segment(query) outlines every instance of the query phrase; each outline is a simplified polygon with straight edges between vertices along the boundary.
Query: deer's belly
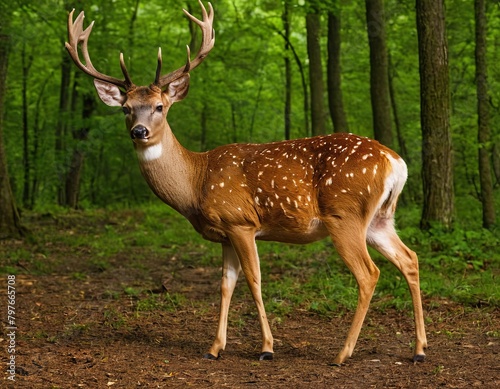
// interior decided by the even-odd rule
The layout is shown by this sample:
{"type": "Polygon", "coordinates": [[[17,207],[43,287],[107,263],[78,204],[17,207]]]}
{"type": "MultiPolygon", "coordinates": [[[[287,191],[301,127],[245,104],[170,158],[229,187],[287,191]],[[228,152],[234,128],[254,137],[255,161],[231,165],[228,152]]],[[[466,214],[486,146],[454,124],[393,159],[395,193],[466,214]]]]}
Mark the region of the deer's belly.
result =
{"type": "Polygon", "coordinates": [[[295,223],[297,224],[290,223],[286,226],[273,224],[269,226],[264,226],[256,232],[255,237],[257,240],[276,241],[285,243],[308,244],[323,239],[329,235],[327,230],[323,224],[319,219],[315,218],[306,224],[295,223]]]}

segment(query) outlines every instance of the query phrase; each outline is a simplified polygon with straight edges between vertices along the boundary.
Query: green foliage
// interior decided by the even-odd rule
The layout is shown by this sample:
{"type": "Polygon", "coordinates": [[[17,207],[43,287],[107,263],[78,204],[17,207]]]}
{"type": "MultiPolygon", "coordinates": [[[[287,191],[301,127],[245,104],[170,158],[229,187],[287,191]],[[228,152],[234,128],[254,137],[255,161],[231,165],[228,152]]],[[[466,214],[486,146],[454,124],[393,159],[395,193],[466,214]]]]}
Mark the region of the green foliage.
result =
{"type": "MultiPolygon", "coordinates": [[[[66,14],[72,6],[57,0],[48,0],[35,3],[29,0],[14,4],[12,27],[13,46],[8,75],[8,97],[6,101],[5,140],[14,191],[20,205],[24,184],[24,158],[22,144],[22,113],[23,67],[27,69],[27,112],[30,161],[29,171],[35,207],[46,207],[55,203],[57,190],[75,148],[84,153],[85,159],[80,190],[80,206],[86,208],[97,206],[111,207],[115,204],[129,205],[150,202],[153,196],[142,179],[120,112],[101,104],[94,91],[91,80],[72,67],[72,75],[78,74],[76,110],[72,114],[58,112],[59,104],[62,60],[68,58],[62,44],[66,37],[66,14]],[[81,97],[86,94],[93,96],[97,109],[85,123],[81,118],[81,97]],[[55,153],[55,129],[61,120],[66,126],[62,141],[66,147],[61,156],[55,153]],[[73,141],[71,131],[83,125],[91,129],[86,141],[73,141]]],[[[168,120],[181,143],[193,150],[211,148],[224,143],[246,141],[262,142],[282,139],[284,128],[283,108],[284,100],[284,42],[281,35],[283,3],[264,0],[240,1],[214,2],[215,12],[216,45],[206,62],[192,74],[189,98],[171,109],[168,120]],[[202,115],[206,120],[206,133],[202,142],[202,115]]],[[[137,11],[135,0],[121,0],[118,8],[114,2],[97,0],[85,4],[86,23],[96,20],[90,41],[90,53],[97,70],[119,77],[118,53],[123,52],[133,80],[139,84],[149,84],[153,78],[157,47],[162,45],[165,71],[181,66],[185,57],[185,44],[191,41],[188,23],[178,3],[173,0],[140,2],[137,11]]],[[[474,23],[472,3],[460,0],[447,0],[447,13],[452,99],[452,127],[456,161],[457,221],[461,218],[461,203],[472,204],[480,212],[477,154],[474,70],[474,23]]],[[[311,6],[316,6],[323,15],[322,46],[326,63],[326,11],[340,12],[342,20],[342,70],[344,103],[351,131],[372,137],[369,89],[369,57],[364,8],[355,3],[341,0],[318,3],[309,1],[290,1],[291,23],[291,42],[301,62],[307,64],[306,36],[304,16],[311,6]]],[[[404,2],[391,0],[385,2],[388,47],[402,137],[408,150],[409,179],[406,201],[422,203],[420,174],[421,158],[418,56],[414,5],[404,2]]],[[[292,137],[304,137],[303,94],[299,69],[293,61],[292,88],[292,137]]],[[[497,67],[489,66],[492,142],[499,142],[500,99],[497,67]]],[[[488,60],[491,65],[498,62],[499,8],[491,3],[488,7],[488,60]]],[[[188,9],[197,16],[200,12],[196,2],[187,2],[188,9]]],[[[147,244],[147,236],[142,236],[136,244],[147,244]]],[[[500,200],[497,184],[495,195],[498,210],[500,200]]]]}
{"type": "Polygon", "coordinates": [[[43,274],[50,270],[47,264],[45,255],[41,253],[33,253],[23,248],[12,250],[5,254],[0,263],[0,273],[5,274],[18,274],[22,268],[29,268],[34,274],[43,274]]]}
{"type": "Polygon", "coordinates": [[[487,230],[456,230],[450,233],[446,233],[438,229],[433,229],[422,243],[420,255],[422,267],[426,271],[422,277],[422,290],[430,295],[438,296],[443,295],[470,305],[489,305],[498,306],[500,302],[500,287],[498,281],[500,274],[500,257],[497,249],[500,243],[499,236],[487,230]]]}
{"type": "Polygon", "coordinates": [[[153,294],[149,294],[145,297],[138,299],[136,308],[138,316],[140,312],[155,311],[159,310],[174,311],[179,307],[185,304],[186,300],[184,296],[180,294],[175,293],[173,294],[166,293],[159,295],[153,294]]]}
{"type": "Polygon", "coordinates": [[[114,329],[120,329],[126,325],[127,321],[126,317],[122,314],[114,309],[109,309],[104,312],[104,325],[108,326],[114,329]]]}
{"type": "Polygon", "coordinates": [[[63,337],[66,338],[75,338],[81,336],[81,335],[89,330],[89,326],[90,325],[86,324],[73,323],[64,330],[63,337]]]}

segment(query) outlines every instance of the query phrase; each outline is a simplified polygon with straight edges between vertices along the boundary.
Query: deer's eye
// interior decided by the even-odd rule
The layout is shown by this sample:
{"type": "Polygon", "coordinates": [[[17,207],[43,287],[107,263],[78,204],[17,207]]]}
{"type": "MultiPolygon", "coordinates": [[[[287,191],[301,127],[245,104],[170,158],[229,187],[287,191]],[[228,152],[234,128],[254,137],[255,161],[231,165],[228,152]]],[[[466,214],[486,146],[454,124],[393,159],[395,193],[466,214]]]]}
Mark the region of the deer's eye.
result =
{"type": "Polygon", "coordinates": [[[122,110],[125,115],[131,114],[130,113],[130,109],[128,107],[124,106],[122,106],[122,110]]]}
{"type": "Polygon", "coordinates": [[[163,111],[163,105],[159,104],[161,105],[157,105],[156,107],[156,111],[160,113],[163,111]]]}

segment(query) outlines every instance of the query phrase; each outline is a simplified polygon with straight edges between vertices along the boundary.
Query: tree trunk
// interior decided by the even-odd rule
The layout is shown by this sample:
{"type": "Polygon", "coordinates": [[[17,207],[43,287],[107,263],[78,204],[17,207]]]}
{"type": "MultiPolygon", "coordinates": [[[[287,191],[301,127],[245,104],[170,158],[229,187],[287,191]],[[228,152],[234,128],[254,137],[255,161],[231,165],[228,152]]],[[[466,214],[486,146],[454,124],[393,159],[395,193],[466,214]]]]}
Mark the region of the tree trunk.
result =
{"type": "MultiPolygon", "coordinates": [[[[78,208],[81,180],[81,174],[85,157],[85,154],[83,150],[82,143],[88,139],[88,134],[90,130],[88,126],[88,122],[95,108],[95,100],[92,94],[88,94],[83,96],[82,119],[82,125],[78,128],[73,129],[72,134],[74,142],[73,151],[69,168],[66,178],[66,193],[65,197],[66,201],[65,205],[74,209],[78,208]]],[[[72,97],[76,100],[76,96],[72,97]]]]}
{"type": "Polygon", "coordinates": [[[304,136],[310,136],[309,125],[309,97],[306,79],[305,71],[299,56],[296,51],[289,39],[281,30],[276,31],[283,37],[285,41],[288,45],[292,52],[296,63],[299,69],[299,72],[301,77],[301,81],[304,99],[303,105],[304,115],[304,136]]]}
{"type": "Polygon", "coordinates": [[[19,216],[10,184],[3,138],[3,128],[4,106],[6,91],[6,82],[8,63],[8,58],[10,50],[10,45],[9,24],[11,16],[10,7],[1,4],[0,7],[0,239],[12,237],[17,238],[22,236],[25,231],[21,225],[19,216]]]}
{"type": "Polygon", "coordinates": [[[366,13],[367,29],[370,52],[370,88],[374,136],[377,140],[388,147],[392,147],[393,139],[391,125],[391,109],[389,91],[388,54],[387,53],[383,0],[365,0],[366,8],[366,13]]]}
{"type": "Polygon", "coordinates": [[[252,142],[253,140],[253,136],[255,123],[255,119],[256,119],[259,107],[262,92],[263,88],[263,84],[261,82],[260,84],[257,93],[257,95],[254,100],[254,106],[250,121],[250,125],[248,131],[249,137],[249,141],[252,142]]]}
{"type": "MultiPolygon", "coordinates": [[[[397,150],[401,157],[405,160],[409,166],[412,162],[409,156],[407,149],[405,140],[402,131],[399,118],[399,114],[394,85],[394,68],[393,68],[390,54],[388,55],[389,73],[389,91],[392,113],[397,141],[397,150]]],[[[418,197],[418,188],[413,184],[412,180],[408,180],[405,187],[406,189],[401,195],[400,203],[407,204],[410,200],[418,197]]]]}
{"type": "Polygon", "coordinates": [[[341,47],[341,13],[340,8],[328,13],[328,51],[327,74],[328,98],[331,119],[333,124],[334,132],[349,132],[349,130],[343,103],[343,99],[341,85],[341,63],[340,59],[341,47]]]}
{"type": "Polygon", "coordinates": [[[284,131],[285,139],[289,140],[291,136],[291,107],[292,85],[291,58],[290,39],[290,7],[289,0],[284,0],[284,10],[282,16],[283,25],[284,29],[285,45],[284,49],[285,49],[284,61],[285,63],[285,95],[284,118],[284,131]]]}
{"type": "Polygon", "coordinates": [[[30,193],[30,199],[29,208],[32,209],[34,208],[39,185],[39,169],[38,164],[40,144],[40,135],[43,131],[43,118],[42,110],[44,99],[46,98],[45,93],[46,87],[50,78],[52,78],[49,76],[44,81],[41,88],[37,93],[37,98],[34,110],[32,151],[31,160],[33,161],[32,166],[32,179],[30,193]]]}
{"type": "Polygon", "coordinates": [[[55,131],[55,151],[58,176],[60,177],[60,184],[58,188],[57,199],[59,205],[66,205],[64,179],[66,173],[67,165],[66,161],[65,142],[68,113],[70,104],[69,92],[70,88],[70,83],[71,65],[70,58],[65,51],[62,55],[61,72],[61,79],[59,101],[59,108],[58,119],[55,131]]]}
{"type": "Polygon", "coordinates": [[[27,96],[28,92],[28,83],[29,71],[32,61],[32,55],[28,60],[26,57],[26,46],[24,43],[22,51],[22,116],[23,138],[23,168],[24,172],[23,193],[22,199],[24,208],[30,208],[31,200],[30,190],[31,188],[30,176],[31,170],[31,163],[29,143],[29,134],[28,111],[28,100],[27,96]]]}
{"type": "Polygon", "coordinates": [[[312,11],[306,15],[307,45],[309,61],[309,75],[311,95],[311,113],[312,135],[324,134],[326,130],[325,127],[325,121],[323,105],[324,92],[323,81],[323,73],[321,59],[320,34],[320,13],[312,11]]]}
{"type": "MultiPolygon", "coordinates": [[[[134,46],[135,28],[135,22],[137,21],[138,11],[140,0],[135,0],[135,2],[132,14],[129,23],[127,36],[128,38],[128,52],[133,53],[134,46]]],[[[133,66],[133,63],[130,64],[133,66]]]]}
{"type": "Polygon", "coordinates": [[[476,43],[475,50],[476,72],[477,101],[478,121],[479,164],[479,170],[481,189],[481,197],[483,216],[483,227],[488,228],[492,228],[495,223],[495,210],[493,193],[492,174],[490,159],[492,149],[490,145],[491,140],[489,122],[489,101],[487,81],[486,40],[486,34],[487,24],[485,10],[486,7],[485,0],[475,0],[475,33],[476,43]]]}
{"type": "Polygon", "coordinates": [[[399,118],[399,114],[393,82],[394,78],[394,68],[393,68],[390,55],[388,56],[389,74],[389,92],[390,100],[396,133],[399,153],[404,160],[408,163],[411,163],[407,150],[406,143],[403,137],[399,118]]]}
{"type": "Polygon", "coordinates": [[[493,159],[493,169],[495,177],[495,186],[499,185],[500,183],[500,144],[499,142],[495,142],[493,146],[492,152],[493,154],[492,161],[493,159]]]}
{"type": "Polygon", "coordinates": [[[424,201],[421,222],[421,228],[428,229],[436,222],[447,228],[451,228],[453,219],[454,201],[452,144],[450,126],[450,102],[448,54],[445,26],[444,0],[416,0],[416,8],[419,57],[421,108],[422,148],[422,170],[424,201]]]}

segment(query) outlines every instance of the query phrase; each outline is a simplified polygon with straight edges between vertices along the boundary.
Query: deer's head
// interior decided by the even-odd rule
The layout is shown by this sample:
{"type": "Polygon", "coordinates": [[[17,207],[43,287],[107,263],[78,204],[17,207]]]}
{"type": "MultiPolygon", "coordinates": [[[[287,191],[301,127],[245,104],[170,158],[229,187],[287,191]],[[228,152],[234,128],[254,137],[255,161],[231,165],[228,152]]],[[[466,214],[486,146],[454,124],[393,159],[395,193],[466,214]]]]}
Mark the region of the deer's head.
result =
{"type": "Polygon", "coordinates": [[[84,12],[80,13],[73,22],[74,9],[68,16],[68,29],[69,41],[65,45],[71,57],[77,66],[83,71],[94,78],[94,84],[99,96],[104,103],[110,106],[121,106],[126,117],[126,124],[132,139],[136,145],[148,146],[157,144],[162,136],[163,130],[166,126],[166,116],[171,105],[175,102],[182,100],[187,94],[189,87],[189,72],[201,63],[213,47],[215,40],[215,34],[213,28],[213,9],[210,2],[208,13],[200,0],[199,0],[204,20],[199,20],[184,10],[186,16],[202,29],[202,41],[200,49],[193,60],[191,60],[189,47],[187,47],[187,60],[186,65],[165,75],[161,76],[162,59],[161,48],[158,52],[158,61],[154,83],[148,86],[137,86],[132,82],[124,62],[123,54],[120,54],[120,66],[124,76],[123,80],[106,75],[97,71],[91,62],[88,50],[88,39],[93,26],[93,21],[84,31],[83,26],[84,12]],[[84,64],[80,59],[77,48],[80,43],[84,64]]]}

